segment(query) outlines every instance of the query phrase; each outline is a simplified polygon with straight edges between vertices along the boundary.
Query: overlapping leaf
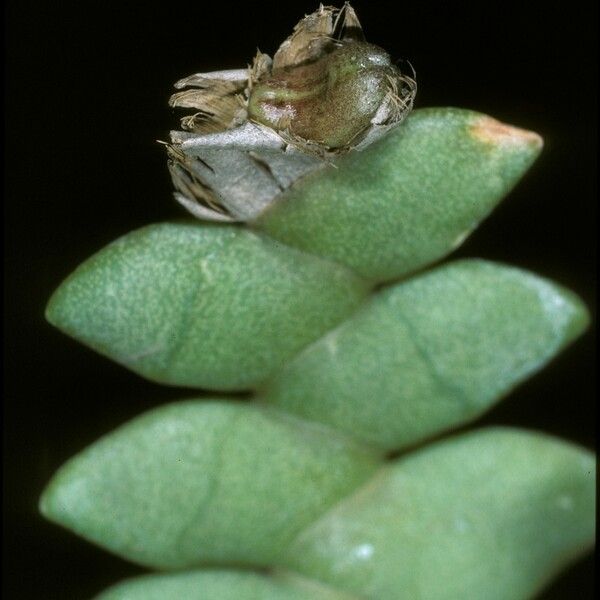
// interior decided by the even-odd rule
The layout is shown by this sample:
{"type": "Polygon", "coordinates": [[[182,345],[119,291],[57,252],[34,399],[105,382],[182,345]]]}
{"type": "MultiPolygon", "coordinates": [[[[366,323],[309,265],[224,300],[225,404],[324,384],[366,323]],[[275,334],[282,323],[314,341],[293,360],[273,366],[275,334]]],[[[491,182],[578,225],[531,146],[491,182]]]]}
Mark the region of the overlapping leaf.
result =
{"type": "Polygon", "coordinates": [[[580,300],[567,290],[524,271],[478,260],[451,263],[376,294],[361,310],[328,334],[307,348],[278,374],[266,391],[266,400],[292,413],[328,424],[371,443],[390,449],[402,448],[447,428],[462,424],[478,416],[517,383],[537,370],[584,330],[588,321],[587,312],[580,300]]]}
{"type": "Polygon", "coordinates": [[[190,401],[169,405],[143,415],[97,442],[63,466],[44,493],[40,508],[47,517],[72,529],[88,539],[138,563],[157,568],[182,568],[208,563],[244,564],[268,566],[273,563],[297,532],[368,478],[377,468],[376,454],[331,431],[255,405],[229,402],[190,401]]]}
{"type": "Polygon", "coordinates": [[[297,351],[350,314],[362,300],[366,292],[365,284],[345,268],[298,251],[240,227],[181,222],[153,225],[131,233],[111,244],[80,266],[60,287],[51,299],[47,311],[47,318],[62,330],[138,373],[161,383],[224,390],[248,389],[262,382],[297,351]]]}
{"type": "Polygon", "coordinates": [[[352,153],[339,162],[337,168],[311,173],[283,194],[282,198],[257,219],[255,225],[282,242],[337,261],[349,266],[368,279],[379,281],[394,279],[440,258],[459,245],[525,172],[540,152],[542,141],[536,134],[504,125],[482,114],[465,110],[443,108],[415,110],[401,126],[361,152],[352,153]]]}
{"type": "Polygon", "coordinates": [[[504,429],[479,430],[434,444],[414,453],[382,470],[370,483],[342,502],[300,536],[290,548],[283,562],[290,567],[335,586],[374,599],[419,598],[425,600],[453,600],[460,598],[499,600],[516,600],[532,597],[550,578],[592,544],[595,530],[595,462],[591,453],[544,435],[504,429]]]}
{"type": "Polygon", "coordinates": [[[473,419],[551,358],[585,329],[587,314],[579,299],[559,286],[522,271],[481,261],[460,261],[380,290],[366,301],[371,285],[407,274],[444,256],[477,225],[526,170],[542,147],[539,137],[466,110],[431,109],[413,112],[404,125],[376,143],[300,180],[248,228],[190,223],[163,223],[127,235],[88,260],[54,293],[47,317],[64,331],[143,376],[164,383],[222,390],[259,389],[258,402],[192,401],[174,404],[145,414],[89,447],[59,470],[41,498],[45,515],[128,559],[150,566],[179,569],[219,565],[280,568],[303,573],[306,580],[281,570],[273,574],[210,570],[147,577],[118,585],[101,596],[103,600],[170,598],[301,600],[492,598],[517,600],[532,595],[563,566],[591,546],[594,528],[594,461],[589,452],[537,434],[505,430],[481,431],[438,442],[390,464],[382,454],[473,419]]]}

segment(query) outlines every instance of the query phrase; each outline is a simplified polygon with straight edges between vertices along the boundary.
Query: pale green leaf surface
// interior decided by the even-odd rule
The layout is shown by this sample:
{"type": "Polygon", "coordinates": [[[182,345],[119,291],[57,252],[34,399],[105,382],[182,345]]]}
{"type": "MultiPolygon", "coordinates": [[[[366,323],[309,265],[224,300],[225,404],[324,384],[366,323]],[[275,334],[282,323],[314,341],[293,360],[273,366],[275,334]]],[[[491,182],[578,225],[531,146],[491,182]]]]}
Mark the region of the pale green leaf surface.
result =
{"type": "Polygon", "coordinates": [[[285,192],[282,197],[256,220],[254,225],[279,240],[317,255],[329,257],[352,268],[365,277],[377,281],[389,280],[419,268],[447,254],[465,238],[515,184],[539,154],[542,143],[536,134],[507,126],[476,112],[451,108],[417,109],[398,127],[363,151],[352,153],[340,160],[336,168],[328,168],[308,175],[285,192]]]}
{"type": "Polygon", "coordinates": [[[525,271],[480,260],[465,260],[448,264],[379,292],[360,310],[341,325],[307,348],[286,366],[265,389],[265,399],[286,411],[327,424],[374,444],[390,449],[406,446],[447,428],[462,424],[478,416],[515,385],[540,368],[585,329],[589,319],[585,307],[575,295],[559,286],[525,271]]]}
{"type": "Polygon", "coordinates": [[[205,225],[196,223],[167,223],[146,227],[122,237],[85,262],[55,292],[47,308],[47,318],[63,331],[138,373],[162,383],[222,390],[246,389],[257,385],[300,349],[348,316],[362,300],[366,292],[365,285],[345,268],[302,253],[265,237],[234,226],[205,225]]]}
{"type": "Polygon", "coordinates": [[[196,571],[144,576],[122,582],[114,586],[97,596],[95,600],[278,600],[356,600],[355,596],[325,588],[319,584],[296,577],[267,576],[247,571],[202,570],[196,571]]]}
{"type": "Polygon", "coordinates": [[[362,484],[378,467],[378,457],[328,429],[253,404],[207,401],[189,401],[169,405],[146,413],[101,439],[66,463],[53,478],[42,496],[40,507],[45,516],[109,550],[138,563],[159,568],[184,568],[208,562],[268,566],[297,533],[335,503],[362,484]]]}
{"type": "Polygon", "coordinates": [[[479,430],[437,443],[397,461],[303,532],[281,562],[305,575],[374,600],[457,600],[522,600],[533,595],[567,564],[592,546],[595,529],[595,461],[591,453],[567,443],[539,434],[503,429],[479,430]]]}

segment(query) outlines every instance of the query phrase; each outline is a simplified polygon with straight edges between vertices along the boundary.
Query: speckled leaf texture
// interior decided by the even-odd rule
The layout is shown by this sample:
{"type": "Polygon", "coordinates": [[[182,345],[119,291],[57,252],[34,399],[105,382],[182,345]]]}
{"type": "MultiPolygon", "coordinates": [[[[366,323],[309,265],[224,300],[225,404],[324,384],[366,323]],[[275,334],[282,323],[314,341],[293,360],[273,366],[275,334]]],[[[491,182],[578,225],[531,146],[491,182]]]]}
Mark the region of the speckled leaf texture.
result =
{"type": "Polygon", "coordinates": [[[543,145],[538,135],[507,127],[484,115],[470,111],[448,108],[415,110],[401,126],[362,152],[351,154],[333,170],[311,174],[283,195],[282,199],[258,218],[256,225],[277,239],[306,251],[328,257],[349,266],[369,280],[386,281],[408,273],[444,256],[461,243],[467,236],[513,186],[537,157],[543,145]]]}
{"type": "Polygon", "coordinates": [[[465,260],[447,264],[375,294],[362,309],[328,334],[307,348],[277,375],[266,392],[266,400],[290,412],[328,424],[375,445],[391,450],[407,446],[447,428],[464,423],[481,414],[517,383],[541,367],[587,327],[587,312],[581,301],[570,292],[525,271],[479,260],[465,260]]]}
{"type": "Polygon", "coordinates": [[[376,454],[328,430],[257,406],[229,402],[189,401],[165,406],[142,416],[96,443],[61,468],[41,499],[42,512],[95,542],[138,563],[157,568],[182,568],[208,562],[237,563],[269,566],[298,532],[330,506],[366,480],[377,468],[376,454]]]}
{"type": "Polygon", "coordinates": [[[528,598],[585,545],[591,543],[594,535],[595,463],[590,453],[543,435],[507,429],[479,430],[434,444],[386,467],[366,486],[334,508],[302,534],[290,548],[283,562],[301,572],[370,598],[420,598],[424,600],[454,600],[458,598],[501,600],[528,598]]]}
{"type": "Polygon", "coordinates": [[[40,509],[46,517],[132,562],[166,571],[119,583],[97,596],[102,600],[414,600],[524,600],[536,594],[560,570],[592,547],[595,527],[595,458],[589,451],[539,433],[499,428],[456,434],[447,433],[474,420],[583,333],[590,319],[579,297],[555,283],[521,269],[473,258],[424,269],[456,248],[522,176],[542,149],[538,135],[505,125],[481,114],[459,109],[419,109],[379,141],[301,179],[247,227],[184,221],[152,225],[123,236],[84,263],[55,291],[47,310],[48,319],[61,330],[142,376],[164,384],[226,392],[251,390],[251,399],[228,396],[183,400],[149,411],[92,444],[60,468],[42,495],[40,509]]]}
{"type": "Polygon", "coordinates": [[[348,316],[363,300],[368,288],[360,279],[345,268],[277,243],[266,237],[236,226],[202,225],[196,222],[154,224],[131,233],[111,244],[78,268],[59,288],[48,305],[47,318],[67,333],[138,373],[161,383],[224,390],[248,389],[262,382],[297,351],[348,316]]]}

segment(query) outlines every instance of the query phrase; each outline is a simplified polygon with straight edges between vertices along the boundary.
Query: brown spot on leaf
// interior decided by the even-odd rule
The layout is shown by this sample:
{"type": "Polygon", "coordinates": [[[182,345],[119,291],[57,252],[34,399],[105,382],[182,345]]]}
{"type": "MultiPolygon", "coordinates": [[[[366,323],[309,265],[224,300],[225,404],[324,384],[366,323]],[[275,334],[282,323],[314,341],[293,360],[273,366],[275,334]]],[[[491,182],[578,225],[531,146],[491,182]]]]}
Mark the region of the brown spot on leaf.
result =
{"type": "Polygon", "coordinates": [[[487,144],[498,145],[519,145],[526,144],[541,148],[543,144],[543,140],[541,136],[534,132],[509,125],[487,116],[484,116],[477,119],[471,126],[471,134],[480,141],[487,144]]]}

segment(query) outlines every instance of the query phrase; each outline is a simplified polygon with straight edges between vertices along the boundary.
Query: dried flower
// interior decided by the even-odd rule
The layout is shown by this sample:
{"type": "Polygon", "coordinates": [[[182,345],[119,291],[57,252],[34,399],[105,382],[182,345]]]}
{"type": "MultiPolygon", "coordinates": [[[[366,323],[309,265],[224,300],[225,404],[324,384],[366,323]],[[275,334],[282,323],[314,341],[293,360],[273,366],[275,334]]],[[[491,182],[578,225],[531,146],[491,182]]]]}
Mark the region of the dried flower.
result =
{"type": "Polygon", "coordinates": [[[416,91],[416,80],[401,73],[384,50],[365,41],[360,23],[352,7],[347,3],[340,9],[323,6],[297,23],[291,36],[282,43],[272,59],[259,51],[247,70],[232,70],[193,75],[177,82],[174,86],[181,90],[171,97],[170,106],[196,109],[180,121],[184,131],[171,132],[171,144],[167,145],[169,156],[169,166],[175,187],[177,200],[198,218],[222,221],[247,221],[259,214],[296,180],[306,173],[335,161],[338,156],[349,151],[362,149],[401,122],[411,109],[416,91]]]}

